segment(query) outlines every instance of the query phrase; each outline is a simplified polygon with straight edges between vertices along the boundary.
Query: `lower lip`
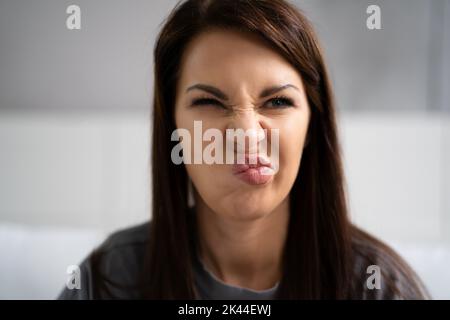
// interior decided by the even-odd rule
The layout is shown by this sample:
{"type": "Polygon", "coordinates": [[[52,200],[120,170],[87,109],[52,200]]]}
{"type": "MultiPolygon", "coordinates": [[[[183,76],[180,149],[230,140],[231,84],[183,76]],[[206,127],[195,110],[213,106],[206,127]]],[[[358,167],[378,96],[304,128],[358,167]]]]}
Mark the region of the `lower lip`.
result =
{"type": "Polygon", "coordinates": [[[257,167],[253,167],[247,168],[247,169],[236,173],[236,176],[243,181],[251,185],[262,185],[268,183],[274,175],[274,171],[270,168],[265,166],[261,166],[257,167]]]}

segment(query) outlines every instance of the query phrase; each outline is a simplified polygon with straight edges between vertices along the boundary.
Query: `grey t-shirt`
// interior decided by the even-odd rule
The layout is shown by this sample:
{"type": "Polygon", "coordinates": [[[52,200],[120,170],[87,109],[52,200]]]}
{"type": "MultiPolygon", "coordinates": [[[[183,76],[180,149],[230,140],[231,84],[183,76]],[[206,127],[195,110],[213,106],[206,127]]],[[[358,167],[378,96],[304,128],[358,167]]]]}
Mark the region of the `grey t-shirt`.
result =
{"type": "MultiPolygon", "coordinates": [[[[111,299],[141,299],[140,291],[137,289],[149,242],[149,222],[116,232],[107,238],[97,251],[101,253],[100,267],[102,280],[105,284],[100,291],[100,298],[111,299]],[[110,284],[120,284],[118,286],[110,284]]],[[[366,268],[371,264],[377,264],[382,270],[384,275],[390,278],[395,286],[384,286],[379,290],[370,290],[364,285],[364,281],[354,281],[358,283],[354,288],[350,298],[357,299],[421,299],[430,297],[421,282],[416,276],[412,278],[402,270],[403,266],[399,264],[400,260],[391,253],[362,237],[354,237],[353,244],[355,257],[354,264],[355,279],[367,277],[366,268]],[[366,252],[370,252],[371,260],[367,260],[366,252]]],[[[254,300],[275,298],[278,288],[278,282],[274,287],[267,290],[257,291],[226,284],[212,274],[196,256],[193,267],[196,289],[200,299],[212,300],[217,299],[232,299],[241,300],[250,299],[254,300]]],[[[80,275],[81,289],[64,288],[57,299],[74,299],[81,300],[99,298],[94,296],[94,291],[99,292],[98,288],[94,287],[98,281],[93,277],[99,277],[92,268],[92,254],[80,264],[80,275]]]]}
{"type": "Polygon", "coordinates": [[[230,300],[234,299],[243,300],[269,300],[274,298],[279,284],[278,282],[274,287],[264,290],[254,290],[235,286],[224,283],[205,267],[201,260],[197,258],[194,267],[195,281],[198,292],[202,299],[211,300],[230,300]]]}

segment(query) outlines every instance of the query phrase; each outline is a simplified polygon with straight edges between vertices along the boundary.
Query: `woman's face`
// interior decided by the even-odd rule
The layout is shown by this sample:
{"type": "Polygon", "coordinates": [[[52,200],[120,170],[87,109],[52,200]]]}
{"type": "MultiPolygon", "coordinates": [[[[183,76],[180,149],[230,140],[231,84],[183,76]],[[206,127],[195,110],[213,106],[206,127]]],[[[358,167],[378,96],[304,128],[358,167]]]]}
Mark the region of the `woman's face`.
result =
{"type": "MultiPolygon", "coordinates": [[[[202,133],[212,128],[217,129],[222,133],[223,156],[229,151],[251,157],[257,151],[249,145],[250,137],[245,140],[245,147],[237,148],[237,138],[234,150],[226,150],[226,129],[242,129],[248,132],[257,132],[266,129],[265,135],[260,136],[267,144],[269,158],[265,160],[261,158],[252,166],[230,164],[224,160],[225,164],[208,164],[203,161],[201,164],[184,164],[196,190],[196,201],[200,201],[215,213],[225,218],[240,219],[253,219],[265,216],[274,211],[284,201],[288,201],[288,196],[298,172],[310,116],[310,112],[300,75],[283,57],[259,40],[249,35],[232,31],[212,30],[201,34],[191,41],[183,54],[179,81],[177,85],[175,119],[177,128],[187,129],[191,137],[191,146],[193,151],[195,138],[194,121],[201,121],[202,133]],[[278,156],[269,153],[273,145],[278,149],[278,156]],[[273,167],[277,166],[276,170],[260,171],[264,167],[273,167]],[[273,134],[279,129],[279,141],[273,134]]],[[[202,141],[202,151],[212,141],[202,141]]]]}

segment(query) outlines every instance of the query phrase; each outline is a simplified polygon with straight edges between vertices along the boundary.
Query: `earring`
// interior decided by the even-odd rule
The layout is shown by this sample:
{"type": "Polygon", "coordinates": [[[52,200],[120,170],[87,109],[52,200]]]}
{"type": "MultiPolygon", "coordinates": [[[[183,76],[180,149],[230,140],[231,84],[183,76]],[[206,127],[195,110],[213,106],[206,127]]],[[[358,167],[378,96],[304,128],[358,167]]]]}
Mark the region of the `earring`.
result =
{"type": "Polygon", "coordinates": [[[195,201],[193,187],[192,181],[189,177],[188,179],[188,183],[187,190],[188,196],[188,207],[190,207],[190,208],[195,206],[195,201]]]}

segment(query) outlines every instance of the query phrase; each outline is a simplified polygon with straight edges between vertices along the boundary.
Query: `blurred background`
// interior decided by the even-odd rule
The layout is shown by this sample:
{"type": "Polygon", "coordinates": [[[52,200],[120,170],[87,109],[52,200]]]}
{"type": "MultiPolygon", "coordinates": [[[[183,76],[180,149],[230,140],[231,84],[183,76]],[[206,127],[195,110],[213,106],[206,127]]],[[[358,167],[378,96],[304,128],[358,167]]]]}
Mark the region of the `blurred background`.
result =
{"type": "MultiPolygon", "coordinates": [[[[99,0],[95,1],[25,0],[0,0],[0,299],[54,299],[65,284],[67,266],[78,263],[111,232],[150,219],[150,127],[152,87],[152,51],[155,38],[162,22],[176,3],[172,0],[99,0]],[[81,8],[81,30],[68,30],[66,8],[74,3],[81,8]]],[[[373,233],[398,250],[423,279],[434,298],[450,300],[450,0],[297,0],[292,2],[302,9],[314,24],[324,48],[336,95],[352,219],[356,224],[373,233]],[[369,30],[366,25],[368,5],[378,5],[381,10],[381,30],[369,30]]]]}

